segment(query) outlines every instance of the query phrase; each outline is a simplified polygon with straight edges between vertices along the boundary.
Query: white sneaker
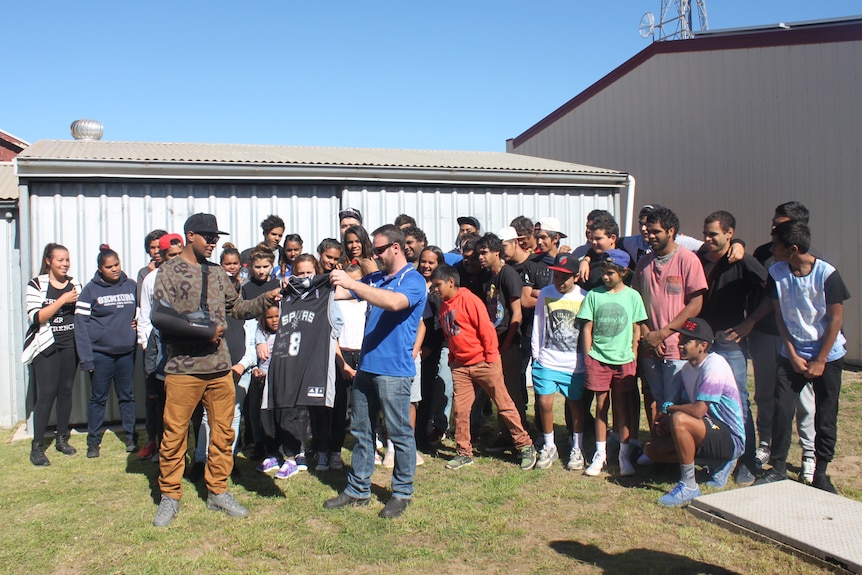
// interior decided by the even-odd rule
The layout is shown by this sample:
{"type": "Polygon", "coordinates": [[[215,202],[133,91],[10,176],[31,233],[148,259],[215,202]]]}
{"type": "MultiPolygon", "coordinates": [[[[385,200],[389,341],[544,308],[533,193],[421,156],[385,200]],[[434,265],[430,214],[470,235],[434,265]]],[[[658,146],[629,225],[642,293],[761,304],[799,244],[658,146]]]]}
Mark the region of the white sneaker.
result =
{"type": "Polygon", "coordinates": [[[386,451],[384,455],[383,462],[383,466],[388,469],[393,469],[395,464],[395,453],[394,448],[386,451]]]}
{"type": "Polygon", "coordinates": [[[594,456],[590,465],[585,469],[584,474],[588,476],[596,476],[600,475],[605,463],[606,459],[606,454],[598,452],[595,452],[594,456]]]}
{"type": "Polygon", "coordinates": [[[295,461],[299,472],[308,471],[307,461],[306,456],[304,451],[302,451],[295,456],[295,461]]]}
{"type": "Polygon", "coordinates": [[[635,474],[635,469],[631,462],[630,458],[626,455],[620,455],[619,459],[620,475],[623,476],[630,476],[635,474]]]}
{"type": "Polygon", "coordinates": [[[416,452],[416,467],[421,466],[425,463],[424,459],[418,450],[416,452]]]}
{"type": "Polygon", "coordinates": [[[572,447],[571,452],[570,450],[569,460],[566,466],[567,470],[580,470],[584,469],[585,462],[583,454],[581,450],[576,447],[572,447]]]}
{"type": "Polygon", "coordinates": [[[813,482],[815,469],[815,459],[811,457],[802,457],[802,467],[801,476],[805,484],[810,484],[813,482]]]}
{"type": "Polygon", "coordinates": [[[540,452],[536,465],[537,469],[547,469],[551,467],[555,461],[559,459],[558,451],[556,445],[552,443],[543,446],[540,452]]]}
{"type": "Polygon", "coordinates": [[[648,465],[652,465],[654,462],[644,453],[639,456],[637,460],[637,464],[643,466],[648,465]]]}

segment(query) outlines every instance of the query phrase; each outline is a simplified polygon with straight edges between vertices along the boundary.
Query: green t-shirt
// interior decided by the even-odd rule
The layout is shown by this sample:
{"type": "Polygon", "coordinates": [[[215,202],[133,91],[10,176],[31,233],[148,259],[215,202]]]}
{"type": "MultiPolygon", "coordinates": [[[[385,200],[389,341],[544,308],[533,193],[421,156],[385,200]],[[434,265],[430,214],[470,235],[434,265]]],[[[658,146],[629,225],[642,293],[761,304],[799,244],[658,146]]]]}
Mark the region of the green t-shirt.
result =
{"type": "Polygon", "coordinates": [[[632,347],[633,324],[647,320],[647,315],[640,293],[629,287],[625,287],[621,292],[610,293],[605,286],[600,286],[589,292],[577,315],[579,319],[593,322],[592,336],[593,338],[591,350],[589,354],[592,358],[610,365],[622,365],[634,361],[635,357],[632,347]]]}

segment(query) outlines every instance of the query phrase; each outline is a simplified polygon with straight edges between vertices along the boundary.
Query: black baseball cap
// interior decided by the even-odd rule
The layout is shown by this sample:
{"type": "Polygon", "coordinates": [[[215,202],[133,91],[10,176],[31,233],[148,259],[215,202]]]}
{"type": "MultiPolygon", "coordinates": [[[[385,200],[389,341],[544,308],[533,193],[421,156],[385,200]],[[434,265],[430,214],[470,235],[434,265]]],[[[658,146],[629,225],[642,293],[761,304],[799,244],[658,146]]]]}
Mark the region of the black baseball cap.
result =
{"type": "Polygon", "coordinates": [[[456,218],[459,225],[469,224],[478,230],[482,229],[479,222],[478,219],[472,216],[464,216],[456,218]]]}
{"type": "Polygon", "coordinates": [[[704,319],[695,317],[693,318],[687,319],[681,327],[677,329],[672,329],[672,331],[688,336],[692,338],[712,344],[714,340],[714,334],[712,329],[704,319]]]}
{"type": "Polygon", "coordinates": [[[659,204],[645,204],[642,208],[639,213],[639,218],[648,215],[654,211],[658,209],[663,208],[663,206],[659,204]]]}
{"type": "Polygon", "coordinates": [[[219,230],[216,218],[213,214],[201,213],[197,213],[189,217],[184,224],[184,232],[207,233],[212,233],[222,235],[229,235],[229,233],[219,230]]]}
{"type": "Polygon", "coordinates": [[[361,213],[358,209],[352,208],[348,207],[338,213],[339,222],[346,218],[350,218],[357,219],[361,224],[363,221],[361,213]]]}
{"type": "Polygon", "coordinates": [[[569,253],[560,253],[556,256],[554,264],[548,267],[548,269],[565,273],[573,274],[574,275],[578,273],[579,269],[580,260],[569,253]]]}

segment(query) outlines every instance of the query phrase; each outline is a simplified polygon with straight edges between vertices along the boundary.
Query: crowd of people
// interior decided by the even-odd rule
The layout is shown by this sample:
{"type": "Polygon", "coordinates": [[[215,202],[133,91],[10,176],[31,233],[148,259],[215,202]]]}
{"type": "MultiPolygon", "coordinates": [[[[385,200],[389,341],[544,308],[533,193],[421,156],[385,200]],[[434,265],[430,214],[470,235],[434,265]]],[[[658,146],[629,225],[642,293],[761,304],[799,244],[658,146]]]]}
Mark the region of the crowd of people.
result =
{"type": "Polygon", "coordinates": [[[484,233],[477,217],[460,216],[454,250],[433,246],[409,214],[368,233],[359,210],[349,208],[338,213],[341,237],[323,239],[312,254],[275,214],[261,222],[262,242],[241,252],[231,243],[221,245],[220,265],[209,263],[223,233],[212,214],[193,214],[181,234],[156,229],[144,238],[149,261],[133,281],[122,270],[119,254],[101,245],[96,275],[84,286],[71,276],[69,249],[54,242],[45,246],[40,274],[27,284],[26,305],[30,323],[23,360],[32,364],[37,393],[30,461],[36,466],[50,466],[43,440],[56,402],[56,450],[70,457],[69,424],[76,365],[91,376],[86,457],[98,458],[111,383],[118,398],[127,452],[158,462],[161,499],[153,524],[166,527],[178,515],[184,474],[207,485],[207,508],[240,517],[248,513],[226,488],[242,447],[260,471],[282,481],[305,471],[347,470],[347,488],[323,504],[327,510],[368,504],[375,464],[392,468],[391,496],[379,516],[400,517],[412,502],[415,470],[446,436],[455,438],[456,454],[445,466],[453,471],[474,463],[474,452],[511,452],[523,470],[551,468],[567,450],[564,467],[593,478],[607,472],[627,476],[658,461],[679,463],[681,481],[658,503],[679,506],[700,495],[694,465],[704,466],[710,487],[723,488],[732,474],[738,486],[785,480],[794,413],[803,450],[800,480],[835,493],[826,469],[834,454],[843,357],[842,304],[850,296],[837,271],[811,247],[807,208],[796,201],[777,206],[768,242],[748,255],[731,213],[717,210],[704,218],[703,241],[682,234],[676,213],[659,205],[645,205],[639,215],[640,234],[624,238],[612,213],[596,209],[586,217],[585,244],[571,248],[559,219],[518,217],[496,233],[484,233]],[[146,440],[141,447],[135,423],[134,368],[137,349],[141,350],[146,378],[146,440]],[[553,401],[561,394],[568,442],[555,437],[553,401]],[[494,441],[482,443],[479,430],[496,405],[499,430],[494,441]],[[746,384],[748,359],[754,364],[755,418],[746,384]],[[355,439],[349,467],[341,458],[348,429],[355,439]],[[190,428],[196,434],[193,464],[185,470],[190,428]],[[642,404],[650,439],[639,441],[642,404]],[[535,420],[527,419],[531,398],[535,420]]]}

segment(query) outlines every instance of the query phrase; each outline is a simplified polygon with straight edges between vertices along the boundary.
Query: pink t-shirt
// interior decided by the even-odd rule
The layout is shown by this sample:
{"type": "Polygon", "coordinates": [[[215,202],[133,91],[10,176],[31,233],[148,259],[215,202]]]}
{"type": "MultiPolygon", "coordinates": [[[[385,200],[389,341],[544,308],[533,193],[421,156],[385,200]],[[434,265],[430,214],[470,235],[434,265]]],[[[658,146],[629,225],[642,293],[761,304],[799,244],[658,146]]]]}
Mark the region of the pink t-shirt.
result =
{"type": "MultiPolygon", "coordinates": [[[[641,293],[649,317],[647,324],[650,330],[657,330],[667,325],[683,310],[690,296],[708,288],[702,265],[697,255],[684,248],[679,248],[664,265],[657,265],[657,253],[652,252],[641,258],[636,269],[632,286],[641,293]]],[[[664,341],[666,348],[664,357],[668,359],[679,359],[678,334],[674,333],[664,341]]]]}

